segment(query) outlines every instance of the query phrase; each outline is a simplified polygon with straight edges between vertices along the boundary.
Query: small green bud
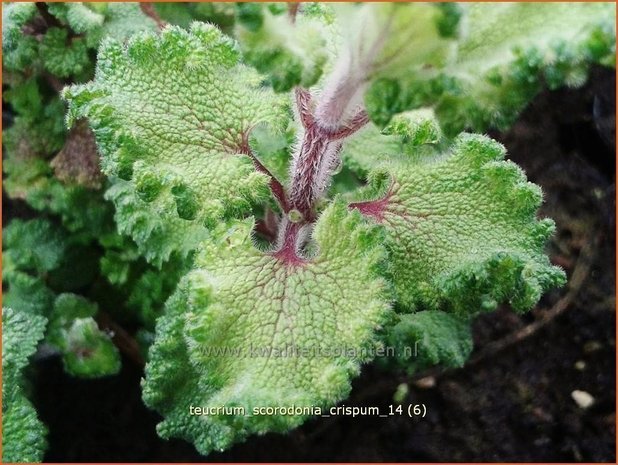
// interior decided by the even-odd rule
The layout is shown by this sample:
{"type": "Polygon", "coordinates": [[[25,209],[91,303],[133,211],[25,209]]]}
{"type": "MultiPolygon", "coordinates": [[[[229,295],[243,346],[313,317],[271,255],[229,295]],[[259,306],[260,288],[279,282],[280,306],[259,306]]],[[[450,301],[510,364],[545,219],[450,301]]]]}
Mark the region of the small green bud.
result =
{"type": "Polygon", "coordinates": [[[289,220],[293,223],[297,223],[301,222],[304,218],[302,213],[298,210],[297,209],[293,209],[288,212],[287,216],[289,220]]]}
{"type": "Polygon", "coordinates": [[[393,401],[397,404],[402,404],[405,400],[409,392],[409,387],[407,383],[402,383],[397,386],[395,393],[393,395],[393,401]]]}

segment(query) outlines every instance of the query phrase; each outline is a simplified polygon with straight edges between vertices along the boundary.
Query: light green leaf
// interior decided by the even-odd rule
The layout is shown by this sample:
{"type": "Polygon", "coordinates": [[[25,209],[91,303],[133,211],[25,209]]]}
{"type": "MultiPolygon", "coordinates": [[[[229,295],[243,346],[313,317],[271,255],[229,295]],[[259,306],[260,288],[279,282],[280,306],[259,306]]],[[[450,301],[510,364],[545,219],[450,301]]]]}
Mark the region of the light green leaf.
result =
{"type": "Polygon", "coordinates": [[[148,260],[159,265],[174,252],[185,255],[207,236],[206,229],[221,220],[247,213],[253,203],[268,197],[268,178],[255,170],[249,157],[243,154],[251,128],[260,123],[281,127],[288,119],[286,97],[279,97],[260,87],[260,75],[237,63],[239,56],[234,43],[214,27],[194,22],[190,32],[170,26],[158,36],[153,34],[136,35],[126,47],[114,40],[106,40],[100,49],[95,82],[82,86],[74,86],[65,90],[64,95],[69,102],[69,123],[82,116],[88,117],[96,135],[103,162],[103,171],[116,181],[107,195],[116,205],[119,230],[132,236],[148,260]]]}
{"type": "Polygon", "coordinates": [[[13,396],[20,388],[21,383],[20,379],[22,370],[28,363],[28,359],[36,350],[38,342],[42,339],[46,324],[46,319],[41,316],[16,311],[10,308],[3,308],[2,353],[3,383],[3,403],[11,400],[13,396]]]}
{"type": "Polygon", "coordinates": [[[9,70],[21,70],[32,64],[36,59],[38,55],[38,41],[32,36],[24,35],[23,30],[24,26],[36,15],[36,7],[35,3],[27,3],[7,2],[2,5],[2,50],[3,54],[2,61],[3,68],[9,70]]]}
{"type": "Polygon", "coordinates": [[[256,126],[251,133],[249,143],[253,152],[264,166],[281,182],[285,182],[288,178],[290,169],[291,155],[296,138],[297,127],[291,119],[288,128],[283,132],[267,126],[256,126]]]}
{"type": "Polygon", "coordinates": [[[7,289],[3,296],[3,305],[9,306],[13,308],[19,308],[22,312],[35,315],[46,315],[53,304],[54,295],[52,291],[48,288],[40,277],[34,277],[24,272],[17,270],[10,261],[10,257],[7,256],[6,262],[3,261],[3,284],[7,285],[7,289]]]}
{"type": "Polygon", "coordinates": [[[367,80],[383,78],[396,79],[414,73],[426,74],[428,69],[443,66],[451,60],[455,51],[460,12],[457,6],[446,7],[440,4],[422,3],[373,3],[369,2],[358,5],[342,4],[337,6],[338,20],[348,43],[347,47],[352,56],[352,61],[367,80]]]}
{"type": "Polygon", "coordinates": [[[21,269],[32,270],[42,274],[56,268],[60,263],[68,245],[61,229],[46,219],[39,218],[26,221],[19,219],[13,219],[2,231],[4,253],[2,258],[10,260],[12,265],[21,269]]]}
{"type": "MultiPolygon", "coordinates": [[[[462,37],[454,54],[443,62],[399,76],[384,74],[372,83],[365,97],[368,112],[378,125],[385,125],[393,115],[409,109],[429,107],[434,109],[445,133],[451,137],[466,129],[483,131],[490,127],[504,129],[510,125],[525,106],[543,87],[577,86],[584,84],[591,62],[615,67],[615,4],[595,2],[565,2],[543,3],[512,2],[508,3],[476,3],[462,4],[462,37]]],[[[410,24],[417,25],[412,18],[410,24]]]]}
{"type": "Polygon", "coordinates": [[[545,242],[555,229],[551,219],[535,220],[535,214],[542,200],[541,188],[526,181],[523,171],[512,162],[502,161],[505,151],[500,144],[484,136],[463,134],[457,139],[449,153],[431,158],[410,156],[407,161],[387,165],[372,174],[373,185],[365,194],[365,201],[352,205],[384,225],[388,236],[387,244],[390,250],[390,275],[394,284],[399,305],[411,310],[440,309],[467,315],[496,308],[499,303],[508,302],[517,310],[527,310],[537,302],[544,290],[565,283],[564,271],[550,264],[543,252],[545,242]]]}
{"type": "Polygon", "coordinates": [[[61,351],[65,370],[73,376],[85,378],[94,378],[116,374],[121,368],[120,354],[112,342],[109,335],[100,330],[93,318],[98,310],[97,305],[80,296],[68,293],[58,295],[56,299],[50,317],[47,341],[61,351]]]}
{"type": "Polygon", "coordinates": [[[288,91],[296,85],[307,87],[314,85],[321,76],[325,65],[329,57],[325,37],[330,33],[323,22],[314,15],[297,14],[295,23],[292,23],[287,13],[287,5],[276,4],[264,5],[257,3],[242,3],[237,6],[241,11],[240,20],[236,25],[236,35],[241,45],[245,59],[259,70],[267,75],[270,83],[276,92],[288,91]]]}
{"type": "Polygon", "coordinates": [[[442,143],[440,127],[431,111],[423,109],[397,114],[385,128],[381,130],[371,122],[344,142],[341,153],[341,157],[345,165],[359,176],[365,178],[374,170],[392,164],[405,163],[407,159],[423,156],[434,153],[440,149],[442,143]]]}
{"type": "Polygon", "coordinates": [[[100,330],[93,318],[76,318],[72,323],[65,335],[66,341],[65,351],[63,355],[63,364],[66,372],[74,376],[84,378],[96,378],[118,374],[121,367],[120,354],[108,335],[100,330]]]}
{"type": "Polygon", "coordinates": [[[42,462],[44,452],[47,446],[46,436],[47,434],[47,429],[43,423],[38,419],[35,408],[27,398],[22,395],[18,395],[7,407],[3,412],[2,421],[3,425],[2,432],[2,459],[3,463],[29,463],[42,462]]]}
{"type": "Polygon", "coordinates": [[[397,356],[397,363],[411,373],[425,369],[438,364],[453,367],[462,367],[472,351],[473,345],[470,322],[455,315],[439,311],[423,311],[416,313],[399,315],[395,324],[388,329],[386,339],[388,346],[393,348],[397,356]]]}
{"type": "Polygon", "coordinates": [[[346,397],[350,390],[350,378],[358,374],[361,363],[371,360],[371,349],[377,347],[374,332],[384,320],[388,311],[384,282],[376,274],[382,255],[379,231],[365,223],[358,214],[347,212],[343,203],[336,202],[321,215],[313,235],[319,252],[311,259],[290,262],[256,249],[251,240],[252,222],[239,223],[213,241],[206,242],[196,261],[196,268],[185,277],[168,303],[167,313],[158,320],[156,340],[151,350],[144,385],[144,401],[165,416],[157,431],[165,438],[180,437],[192,441],[202,454],[223,449],[253,433],[262,434],[271,431],[284,432],[302,423],[311,414],[281,415],[252,415],[254,407],[287,406],[326,408],[346,397]],[[243,407],[247,415],[194,416],[190,414],[190,407],[216,407],[221,405],[243,407]],[[294,354],[285,350],[306,350],[294,354]]]}
{"type": "Polygon", "coordinates": [[[2,450],[2,463],[19,462],[41,462],[46,444],[45,436],[47,432],[45,427],[38,419],[33,406],[26,398],[23,392],[24,382],[22,375],[22,371],[28,363],[28,359],[36,350],[38,342],[43,338],[46,322],[44,317],[16,311],[10,308],[3,308],[2,321],[2,450]]]}
{"type": "Polygon", "coordinates": [[[402,113],[394,116],[388,125],[382,130],[382,134],[389,135],[398,135],[402,138],[402,142],[409,145],[414,146],[437,143],[442,137],[440,127],[434,113],[431,109],[420,109],[402,113]]]}
{"type": "Polygon", "coordinates": [[[40,48],[40,52],[44,66],[48,71],[54,75],[64,78],[82,73],[86,67],[90,65],[90,60],[88,55],[86,42],[81,38],[68,38],[68,30],[56,27],[52,27],[47,30],[42,40],[40,48]]]}
{"type": "Polygon", "coordinates": [[[515,57],[514,47],[525,49],[532,46],[544,49],[551,46],[552,42],[561,41],[576,43],[586,38],[590,31],[592,25],[608,22],[614,22],[616,7],[614,3],[608,2],[574,3],[564,2],[550,3],[514,3],[471,3],[467,5],[466,26],[467,32],[458,48],[456,70],[472,75],[486,72],[496,66],[512,61],[515,57]]]}
{"type": "Polygon", "coordinates": [[[371,170],[400,158],[406,158],[405,154],[406,148],[401,137],[397,135],[384,135],[376,125],[369,123],[362,129],[345,141],[340,155],[344,164],[361,177],[366,177],[371,170]]]}
{"type": "Polygon", "coordinates": [[[53,3],[49,2],[46,5],[49,12],[62,22],[68,24],[73,31],[80,34],[96,30],[102,26],[105,19],[103,15],[93,10],[87,5],[81,2],[61,2],[53,3]]]}
{"type": "Polygon", "coordinates": [[[120,41],[125,41],[134,35],[143,31],[156,31],[157,25],[154,20],[142,12],[139,3],[135,2],[108,2],[104,10],[105,21],[97,37],[97,43],[105,38],[110,37],[120,41]]]}

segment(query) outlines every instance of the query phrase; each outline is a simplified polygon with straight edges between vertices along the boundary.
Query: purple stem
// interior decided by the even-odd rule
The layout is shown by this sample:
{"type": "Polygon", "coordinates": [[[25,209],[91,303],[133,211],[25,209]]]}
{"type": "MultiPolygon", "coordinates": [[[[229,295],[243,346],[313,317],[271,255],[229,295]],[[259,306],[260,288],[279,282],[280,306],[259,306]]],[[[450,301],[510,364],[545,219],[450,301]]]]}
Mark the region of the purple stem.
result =
{"type": "Polygon", "coordinates": [[[291,182],[284,209],[285,216],[281,222],[278,243],[274,255],[289,263],[297,264],[303,262],[299,254],[308,226],[316,220],[315,206],[325,191],[337,163],[343,139],[350,136],[364,126],[369,120],[365,110],[360,110],[346,123],[339,122],[333,129],[322,125],[312,110],[314,105],[311,94],[305,89],[297,88],[295,93],[297,108],[304,132],[298,153],[294,159],[291,182]],[[291,211],[296,217],[293,223],[289,218],[291,211]]]}

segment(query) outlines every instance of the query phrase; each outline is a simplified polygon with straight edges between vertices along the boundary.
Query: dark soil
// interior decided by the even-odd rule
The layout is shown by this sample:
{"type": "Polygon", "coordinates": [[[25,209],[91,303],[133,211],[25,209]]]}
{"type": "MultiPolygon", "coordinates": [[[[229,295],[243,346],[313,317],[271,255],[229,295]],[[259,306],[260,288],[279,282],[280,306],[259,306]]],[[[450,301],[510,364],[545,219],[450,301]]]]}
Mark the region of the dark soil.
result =
{"type": "MultiPolygon", "coordinates": [[[[510,157],[526,170],[530,179],[544,187],[546,202],[540,214],[556,219],[557,233],[550,248],[553,261],[583,279],[572,279],[570,286],[545,296],[536,311],[520,317],[505,309],[480,317],[475,324],[476,348],[472,363],[462,369],[428,373],[412,378],[366,367],[345,404],[388,407],[398,384],[408,382],[411,388],[405,403],[426,403],[427,417],[413,421],[407,417],[337,417],[313,420],[289,434],[255,437],[223,453],[210,455],[206,460],[217,461],[615,461],[615,74],[609,71],[596,70],[585,88],[542,93],[529,107],[508,134],[492,134],[506,145],[510,157]],[[490,344],[546,318],[558,301],[572,292],[567,306],[535,333],[497,351],[490,344]],[[570,394],[575,390],[586,391],[596,399],[589,409],[579,408],[570,394]]],[[[158,416],[144,407],[140,398],[141,370],[126,359],[120,376],[89,382],[79,381],[65,375],[57,358],[41,361],[34,399],[42,419],[49,428],[49,449],[45,461],[205,461],[188,442],[162,440],[154,433],[158,416]]]]}

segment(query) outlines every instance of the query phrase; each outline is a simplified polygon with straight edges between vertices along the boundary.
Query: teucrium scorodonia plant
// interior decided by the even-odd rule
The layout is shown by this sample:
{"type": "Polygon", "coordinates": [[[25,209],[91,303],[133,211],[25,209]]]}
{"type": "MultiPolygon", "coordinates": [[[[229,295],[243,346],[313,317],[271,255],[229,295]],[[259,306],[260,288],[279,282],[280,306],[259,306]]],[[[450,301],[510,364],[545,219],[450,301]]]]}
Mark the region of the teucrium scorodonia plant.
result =
{"type": "Polygon", "coordinates": [[[240,45],[211,24],[193,23],[187,30],[170,25],[159,32],[141,32],[124,41],[108,37],[100,47],[94,81],[65,89],[69,125],[87,117],[96,137],[119,231],[132,237],[142,255],[165,273],[170,260],[188,257],[192,264],[160,318],[143,385],[145,402],[164,416],[158,431],[164,437],[184,437],[204,453],[225,448],[250,434],[287,430],[302,423],[306,416],[190,415],[190,407],[242,406],[249,414],[255,406],[328,407],[348,396],[351,379],[380,345],[407,345],[423,335],[426,352],[423,360],[401,360],[402,365],[462,364],[471,349],[468,319],[507,301],[517,312],[532,308],[545,290],[564,284],[566,275],[543,255],[543,246],[553,230],[552,220],[535,218],[543,196],[514,163],[504,160],[504,147],[485,136],[458,132],[507,124],[546,81],[552,86],[581,84],[590,63],[612,64],[615,8],[610,4],[486,4],[482,5],[420,4],[307,5],[288,11],[280,5],[241,5],[234,30],[240,45]],[[311,355],[283,357],[245,350],[284,347],[349,349],[329,357],[311,355]],[[366,184],[357,190],[338,184],[341,164],[366,184]],[[290,131],[297,135],[290,151],[272,149],[290,131]],[[289,163],[289,176],[282,178],[280,164],[289,163]]]}

